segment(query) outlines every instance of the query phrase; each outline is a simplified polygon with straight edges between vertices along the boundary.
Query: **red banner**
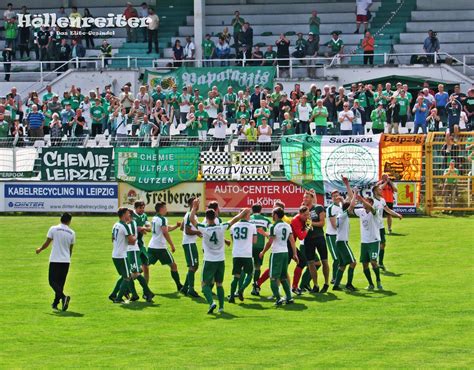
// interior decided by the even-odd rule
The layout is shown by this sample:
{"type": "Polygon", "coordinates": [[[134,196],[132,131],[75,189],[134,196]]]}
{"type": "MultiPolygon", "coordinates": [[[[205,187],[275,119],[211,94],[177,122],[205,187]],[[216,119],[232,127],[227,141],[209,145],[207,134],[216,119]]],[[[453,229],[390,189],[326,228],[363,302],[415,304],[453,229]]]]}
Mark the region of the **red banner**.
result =
{"type": "MultiPolygon", "coordinates": [[[[286,212],[296,212],[301,205],[305,190],[301,187],[288,181],[270,181],[268,182],[207,182],[205,190],[206,198],[206,202],[215,201],[219,203],[221,211],[226,212],[236,212],[243,208],[247,208],[251,207],[255,204],[261,204],[264,212],[271,212],[275,201],[280,201],[284,203],[286,212]]],[[[324,204],[324,196],[317,194],[317,203],[324,204]]]]}

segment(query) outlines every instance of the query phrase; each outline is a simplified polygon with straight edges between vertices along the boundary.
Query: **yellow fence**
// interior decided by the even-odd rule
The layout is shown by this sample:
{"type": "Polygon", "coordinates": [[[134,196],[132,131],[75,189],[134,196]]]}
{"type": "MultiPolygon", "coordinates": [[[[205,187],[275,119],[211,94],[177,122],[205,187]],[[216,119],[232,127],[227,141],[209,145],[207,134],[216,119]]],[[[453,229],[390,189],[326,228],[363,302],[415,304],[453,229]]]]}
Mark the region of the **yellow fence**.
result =
{"type": "Polygon", "coordinates": [[[426,193],[425,204],[426,213],[429,215],[434,211],[452,212],[455,211],[474,211],[474,194],[473,189],[474,175],[474,132],[468,132],[466,133],[461,133],[457,141],[447,140],[444,133],[429,133],[426,140],[425,147],[425,164],[426,178],[425,189],[426,193]]]}

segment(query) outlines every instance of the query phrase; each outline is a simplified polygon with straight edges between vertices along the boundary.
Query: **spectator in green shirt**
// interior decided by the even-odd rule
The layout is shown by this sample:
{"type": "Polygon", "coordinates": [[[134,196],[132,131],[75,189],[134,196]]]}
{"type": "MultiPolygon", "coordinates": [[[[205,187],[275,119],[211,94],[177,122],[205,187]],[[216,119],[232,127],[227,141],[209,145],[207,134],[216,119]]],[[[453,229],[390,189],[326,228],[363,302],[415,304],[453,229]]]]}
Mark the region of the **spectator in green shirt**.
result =
{"type": "Polygon", "coordinates": [[[311,121],[315,123],[316,129],[316,135],[326,135],[327,133],[327,122],[328,112],[327,108],[323,105],[323,101],[322,99],[318,99],[315,107],[314,108],[312,112],[311,121]]]}
{"type": "Polygon", "coordinates": [[[234,46],[236,50],[236,54],[238,54],[238,44],[239,44],[238,40],[238,36],[241,31],[245,21],[244,19],[240,17],[240,13],[239,11],[235,11],[234,13],[234,17],[231,22],[231,25],[233,28],[234,46]]]}
{"type": "Polygon", "coordinates": [[[143,140],[140,142],[140,146],[151,146],[151,139],[157,135],[158,131],[158,127],[153,123],[149,121],[149,119],[148,115],[144,115],[143,117],[143,121],[141,125],[138,133],[138,137],[143,140]]]}
{"type": "Polygon", "coordinates": [[[311,32],[320,39],[319,38],[320,32],[320,22],[321,24],[320,18],[316,10],[313,10],[309,19],[309,32],[311,32]]]}
{"type": "Polygon", "coordinates": [[[106,114],[106,113],[103,106],[102,105],[101,99],[97,98],[95,101],[95,105],[90,108],[90,113],[92,121],[92,136],[94,137],[99,134],[102,134],[103,121],[104,121],[106,114]]]}
{"type": "Polygon", "coordinates": [[[372,133],[375,134],[379,134],[384,132],[385,125],[386,119],[386,113],[383,107],[383,103],[379,102],[376,109],[372,111],[371,115],[372,127],[372,133]]]}
{"type": "Polygon", "coordinates": [[[287,112],[283,114],[285,119],[284,119],[281,125],[281,128],[283,135],[291,135],[295,134],[295,130],[293,120],[291,119],[291,115],[287,112]]]}
{"type": "Polygon", "coordinates": [[[260,103],[260,108],[256,109],[254,113],[254,117],[257,121],[257,129],[262,123],[262,118],[264,117],[268,119],[270,118],[271,112],[267,107],[267,101],[263,98],[260,103]]]}
{"type": "Polygon", "coordinates": [[[198,136],[200,141],[205,142],[207,139],[208,126],[209,116],[208,112],[203,108],[205,108],[203,103],[199,103],[198,108],[198,109],[194,114],[195,117],[198,122],[198,136]]]}
{"type": "Polygon", "coordinates": [[[242,102],[239,106],[239,108],[237,112],[236,113],[236,118],[237,122],[241,122],[243,118],[244,120],[245,118],[246,125],[249,121],[250,117],[250,113],[247,108],[246,104],[242,102]]]}
{"type": "Polygon", "coordinates": [[[343,40],[339,37],[339,33],[337,32],[332,32],[332,37],[329,42],[326,43],[327,48],[327,52],[325,54],[326,57],[333,57],[339,54],[343,54],[344,52],[344,44],[343,40]]]}
{"type": "Polygon", "coordinates": [[[457,193],[457,180],[458,182],[457,176],[459,176],[459,170],[455,166],[455,160],[451,160],[448,168],[444,170],[443,176],[446,178],[444,183],[443,190],[443,195],[445,199],[445,205],[446,209],[453,208],[455,204],[457,193]]]}
{"type": "Polygon", "coordinates": [[[0,138],[5,138],[9,136],[10,136],[10,126],[8,122],[5,119],[4,113],[0,113],[0,138]]]}
{"type": "Polygon", "coordinates": [[[213,66],[213,62],[207,60],[213,59],[215,51],[215,44],[210,38],[210,34],[206,34],[205,38],[202,42],[203,57],[204,61],[203,63],[204,67],[211,67],[213,66]]]}
{"type": "Polygon", "coordinates": [[[406,94],[405,89],[401,89],[399,94],[397,98],[400,108],[399,115],[400,123],[402,127],[406,127],[406,125],[408,118],[408,114],[410,106],[410,101],[406,94]]]}
{"type": "Polygon", "coordinates": [[[264,59],[262,62],[262,66],[275,66],[277,62],[277,54],[273,49],[272,45],[267,46],[267,50],[264,54],[264,59]]]}
{"type": "Polygon", "coordinates": [[[151,97],[153,100],[153,104],[155,105],[158,100],[162,101],[163,106],[166,101],[166,97],[165,93],[163,93],[161,85],[157,85],[154,91],[152,92],[151,97]]]}
{"type": "Polygon", "coordinates": [[[188,121],[186,122],[187,134],[190,143],[196,143],[198,139],[199,135],[199,123],[197,119],[196,118],[194,113],[190,113],[188,116],[188,121]]]}
{"type": "Polygon", "coordinates": [[[45,118],[44,123],[43,131],[45,135],[48,135],[49,133],[49,128],[52,118],[52,116],[53,112],[47,108],[47,104],[45,103],[43,106],[42,111],[45,118]]]}
{"type": "Polygon", "coordinates": [[[202,96],[201,97],[200,92],[198,88],[195,88],[194,91],[194,95],[190,98],[190,102],[194,105],[195,109],[198,109],[199,104],[204,102],[204,100],[202,96]]]}
{"type": "Polygon", "coordinates": [[[274,90],[274,91],[270,96],[272,111],[272,115],[273,117],[272,121],[274,122],[279,120],[280,113],[279,109],[280,103],[282,96],[282,92],[281,94],[282,87],[280,84],[276,84],[274,90]]]}
{"type": "Polygon", "coordinates": [[[237,99],[237,93],[236,95],[233,91],[232,85],[227,88],[227,92],[224,96],[223,101],[223,105],[225,108],[226,116],[226,120],[232,124],[235,120],[235,103],[237,99]]]}

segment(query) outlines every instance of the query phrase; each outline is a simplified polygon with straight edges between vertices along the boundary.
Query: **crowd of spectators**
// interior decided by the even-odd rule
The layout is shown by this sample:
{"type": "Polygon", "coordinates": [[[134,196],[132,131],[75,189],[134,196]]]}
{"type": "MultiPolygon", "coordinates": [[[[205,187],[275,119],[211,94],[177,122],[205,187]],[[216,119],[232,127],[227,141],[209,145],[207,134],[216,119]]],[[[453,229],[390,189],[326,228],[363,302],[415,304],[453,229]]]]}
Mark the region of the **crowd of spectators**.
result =
{"type": "Polygon", "coordinates": [[[49,134],[51,138],[96,136],[105,133],[113,138],[124,139],[131,137],[139,138],[143,145],[149,145],[154,137],[160,136],[164,143],[169,142],[172,132],[185,138],[192,144],[223,151],[230,131],[238,138],[240,150],[272,150],[272,138],[285,135],[306,133],[312,135],[363,135],[383,133],[399,133],[399,127],[406,127],[404,131],[409,133],[446,132],[446,153],[456,143],[459,131],[474,129],[474,89],[470,89],[466,96],[457,85],[451,95],[446,92],[443,85],[439,85],[437,93],[431,90],[428,83],[421,91],[410,92],[407,85],[397,83],[394,90],[389,82],[384,86],[379,84],[374,91],[372,84],[353,84],[348,92],[345,88],[326,85],[321,89],[314,85],[305,94],[297,83],[291,92],[285,92],[281,84],[277,83],[272,89],[258,85],[236,92],[229,86],[226,91],[221,91],[215,86],[205,95],[192,86],[173,86],[170,91],[164,92],[160,85],[153,89],[146,85],[141,86],[136,94],[131,92],[131,84],[124,85],[119,94],[114,94],[110,86],[83,93],[77,85],[58,95],[49,85],[41,96],[32,91],[24,100],[13,87],[8,95],[0,98],[0,133],[4,137],[17,135],[31,141],[49,134]],[[407,128],[407,121],[414,122],[413,130],[407,128]]]}

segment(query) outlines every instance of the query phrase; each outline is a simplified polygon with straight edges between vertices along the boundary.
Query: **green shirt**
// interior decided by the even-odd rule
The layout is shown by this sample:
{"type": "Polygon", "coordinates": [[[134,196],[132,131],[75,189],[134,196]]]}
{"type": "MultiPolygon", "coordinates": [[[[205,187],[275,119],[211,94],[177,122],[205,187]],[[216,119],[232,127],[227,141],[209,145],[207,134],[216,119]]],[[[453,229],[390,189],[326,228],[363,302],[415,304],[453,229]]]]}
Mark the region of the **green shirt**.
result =
{"type": "Polygon", "coordinates": [[[43,113],[45,118],[44,122],[44,126],[47,127],[49,127],[52,120],[52,116],[53,112],[49,109],[44,112],[43,113]]]}
{"type": "Polygon", "coordinates": [[[313,109],[312,114],[314,117],[314,121],[316,126],[321,126],[326,127],[327,125],[328,110],[324,105],[320,108],[317,106],[313,109]],[[316,114],[320,114],[318,115],[316,117],[316,114]]]}
{"type": "Polygon", "coordinates": [[[293,135],[295,132],[294,125],[292,120],[283,120],[281,127],[282,130],[284,135],[293,135]]]}
{"type": "Polygon", "coordinates": [[[42,100],[44,103],[51,100],[54,94],[55,93],[50,92],[52,93],[45,93],[42,98],[42,100]]]}
{"type": "MultiPolygon", "coordinates": [[[[144,213],[141,215],[139,215],[134,212],[133,213],[133,219],[136,223],[138,228],[139,227],[144,227],[146,224],[148,220],[146,213],[144,213]]],[[[138,243],[140,247],[143,246],[143,233],[139,232],[138,235],[138,243]]]]}
{"type": "Polygon", "coordinates": [[[407,115],[407,112],[409,108],[409,100],[407,97],[403,98],[402,99],[399,95],[397,98],[397,102],[399,103],[400,107],[399,115],[403,116],[407,115]]]}
{"type": "Polygon", "coordinates": [[[9,123],[5,120],[4,120],[0,122],[0,137],[3,138],[7,137],[9,134],[9,123]]]}
{"type": "Polygon", "coordinates": [[[227,103],[231,103],[226,105],[227,108],[226,108],[228,112],[234,112],[235,108],[235,103],[237,99],[237,94],[235,93],[228,94],[228,93],[224,95],[224,102],[227,103]]]}
{"type": "Polygon", "coordinates": [[[236,120],[239,124],[242,118],[245,118],[246,120],[246,122],[247,124],[250,118],[250,113],[247,111],[237,111],[236,114],[236,120]]]}
{"type": "Polygon", "coordinates": [[[63,100],[62,98],[61,104],[63,107],[63,108],[68,104],[70,104],[72,108],[72,99],[70,98],[64,98],[63,100]]]}
{"type": "Polygon", "coordinates": [[[198,126],[198,121],[196,120],[192,121],[188,121],[186,125],[187,127],[187,133],[188,137],[197,137],[199,136],[198,131],[199,127],[198,126]]]}
{"type": "Polygon", "coordinates": [[[239,17],[240,22],[237,22],[237,21],[234,23],[235,18],[232,20],[233,28],[234,35],[238,35],[242,28],[242,26],[245,22],[245,20],[241,17],[239,17]]]}
{"type": "MultiPolygon", "coordinates": [[[[451,184],[456,184],[457,182],[457,178],[453,178],[449,177],[446,179],[446,183],[451,184]]],[[[452,174],[450,175],[449,176],[459,176],[459,170],[455,168],[454,169],[455,175],[452,174]]],[[[444,172],[444,176],[448,176],[448,172],[449,174],[450,169],[448,167],[444,172]]]]}
{"type": "Polygon", "coordinates": [[[213,51],[215,48],[215,43],[211,40],[204,39],[202,43],[203,55],[204,57],[208,57],[208,58],[212,57],[213,53],[213,51]]]}
{"type": "Polygon", "coordinates": [[[168,103],[169,104],[176,110],[180,109],[179,108],[179,104],[178,100],[180,95],[178,92],[170,92],[167,97],[168,103]]]}
{"type": "MultiPolygon", "coordinates": [[[[266,115],[267,116],[267,122],[269,118],[268,117],[270,117],[271,111],[267,108],[258,108],[257,110],[256,108],[254,115],[258,115],[259,114],[263,111],[266,115]]],[[[264,116],[262,113],[257,119],[257,127],[259,127],[262,123],[262,119],[264,116]]]]}
{"type": "Polygon", "coordinates": [[[274,108],[278,108],[281,100],[281,93],[279,92],[273,92],[271,95],[272,105],[274,108]]]}
{"type": "Polygon", "coordinates": [[[204,110],[202,112],[198,110],[194,113],[197,122],[198,121],[200,123],[201,127],[198,127],[198,130],[203,131],[207,131],[208,129],[208,121],[209,117],[208,113],[204,110]],[[198,119],[201,118],[201,120],[198,119]]]}
{"type": "Polygon", "coordinates": [[[204,101],[203,97],[199,95],[197,98],[194,94],[190,99],[191,105],[192,103],[197,111],[198,107],[199,104],[204,102],[204,101]]]}
{"type": "Polygon", "coordinates": [[[372,128],[375,129],[383,130],[386,120],[386,114],[385,110],[381,109],[382,110],[374,109],[372,112],[370,117],[372,122],[372,128]]]}
{"type": "Polygon", "coordinates": [[[331,51],[336,53],[340,51],[342,48],[344,44],[342,39],[338,38],[339,39],[335,40],[332,38],[331,39],[327,44],[327,45],[331,50],[331,51]]]}
{"type": "Polygon", "coordinates": [[[268,52],[270,51],[266,51],[264,54],[264,59],[266,60],[265,65],[272,65],[277,56],[277,53],[274,51],[268,52]]]}
{"type": "Polygon", "coordinates": [[[316,17],[310,17],[309,21],[310,31],[316,35],[319,35],[320,31],[320,19],[317,15],[316,17]]]}
{"type": "Polygon", "coordinates": [[[100,106],[95,106],[90,108],[90,113],[92,120],[92,124],[102,124],[102,119],[104,118],[105,114],[105,112],[104,107],[100,106]]]}
{"type": "Polygon", "coordinates": [[[364,92],[360,92],[362,93],[359,93],[357,98],[359,101],[360,106],[364,108],[367,108],[368,104],[367,94],[364,92]]]}
{"type": "MultiPolygon", "coordinates": [[[[316,222],[321,221],[320,218],[321,213],[325,211],[324,207],[318,204],[317,205],[313,205],[313,206],[310,210],[310,214],[311,220],[312,222],[316,222]]],[[[314,227],[313,225],[313,229],[308,231],[307,237],[311,238],[315,238],[315,237],[324,235],[324,232],[323,227],[314,227]]]]}
{"type": "MultiPolygon", "coordinates": [[[[265,232],[271,225],[270,221],[264,216],[260,214],[253,214],[250,218],[250,222],[255,225],[257,229],[261,229],[265,232]]],[[[257,236],[257,241],[253,246],[254,249],[262,250],[265,246],[265,237],[262,235],[258,233],[257,236]]]]}
{"type": "Polygon", "coordinates": [[[381,95],[382,95],[383,99],[384,106],[387,106],[393,93],[392,91],[388,91],[384,90],[381,95]]]}
{"type": "MultiPolygon", "coordinates": [[[[471,156],[474,151],[474,149],[472,148],[468,149],[470,145],[474,144],[474,137],[471,136],[467,138],[466,143],[466,148],[468,157],[471,156]]],[[[474,161],[474,158],[473,159],[474,161]]]]}
{"type": "Polygon", "coordinates": [[[157,91],[153,91],[151,95],[151,96],[153,100],[154,104],[159,100],[163,103],[164,103],[166,99],[166,95],[162,92],[158,93],[157,91]]]}

